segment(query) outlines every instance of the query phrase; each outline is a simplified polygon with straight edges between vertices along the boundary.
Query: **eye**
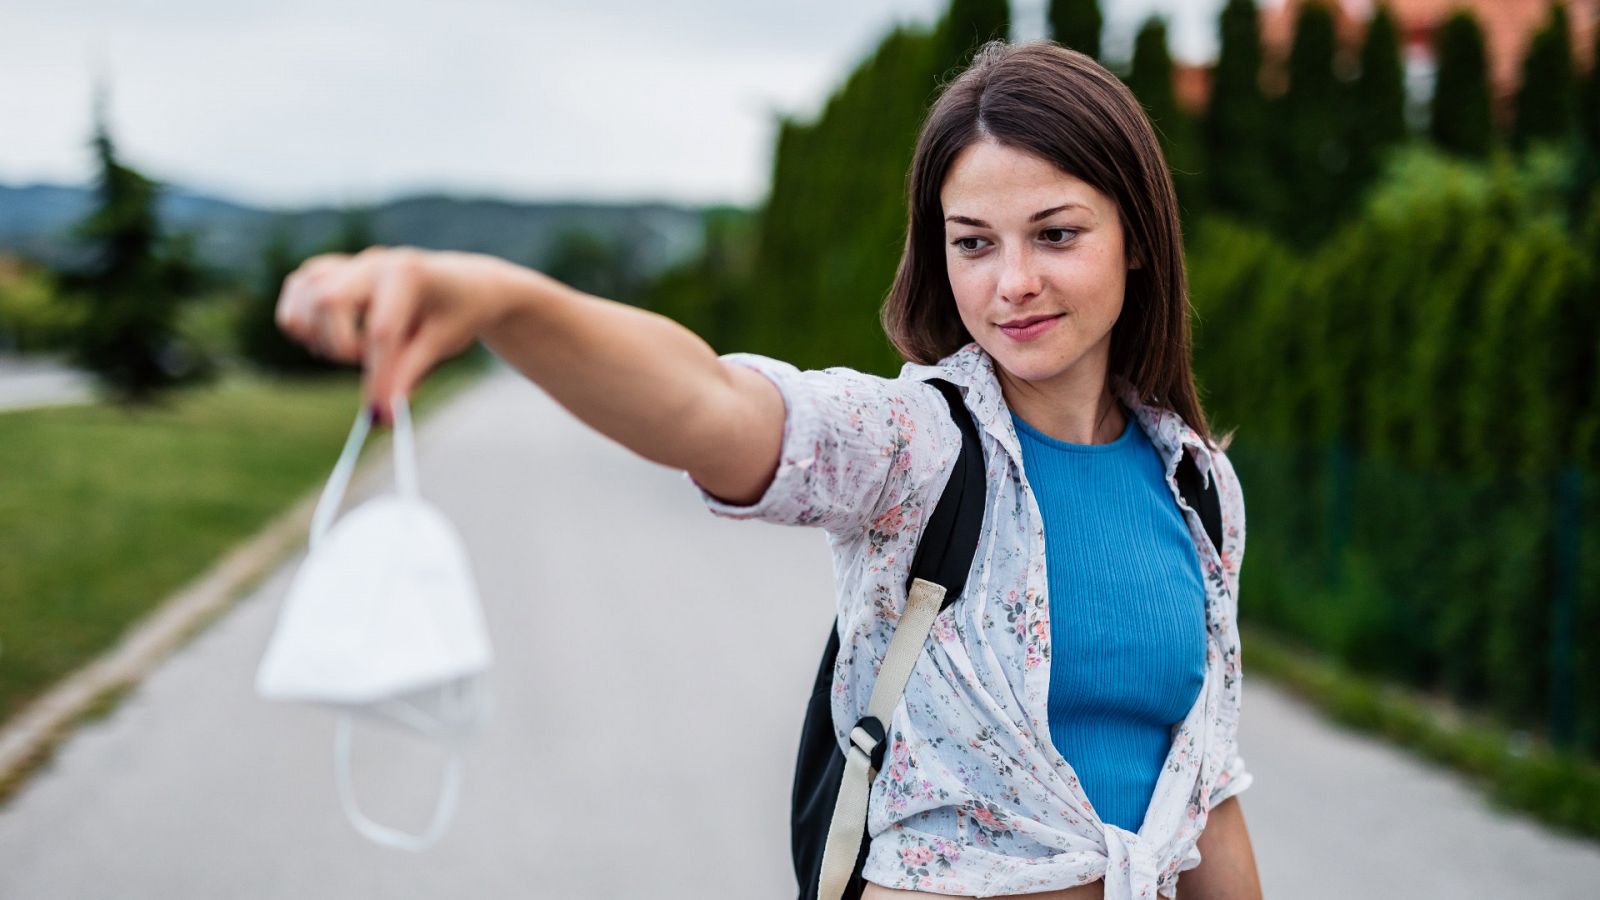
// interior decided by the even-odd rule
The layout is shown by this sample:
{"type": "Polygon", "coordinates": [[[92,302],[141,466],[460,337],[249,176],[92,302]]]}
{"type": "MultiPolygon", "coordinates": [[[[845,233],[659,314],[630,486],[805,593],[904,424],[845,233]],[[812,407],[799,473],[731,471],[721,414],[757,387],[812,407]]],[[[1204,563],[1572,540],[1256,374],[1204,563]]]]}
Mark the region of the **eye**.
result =
{"type": "MultiPolygon", "coordinates": [[[[1042,230],[1039,234],[1044,235],[1058,234],[1059,238],[1055,240],[1046,239],[1046,242],[1055,246],[1063,246],[1071,241],[1081,232],[1077,229],[1056,227],[1042,230]]],[[[983,242],[983,238],[969,236],[953,240],[951,243],[961,255],[971,256],[981,251],[981,246],[967,246],[967,242],[983,242]]]]}

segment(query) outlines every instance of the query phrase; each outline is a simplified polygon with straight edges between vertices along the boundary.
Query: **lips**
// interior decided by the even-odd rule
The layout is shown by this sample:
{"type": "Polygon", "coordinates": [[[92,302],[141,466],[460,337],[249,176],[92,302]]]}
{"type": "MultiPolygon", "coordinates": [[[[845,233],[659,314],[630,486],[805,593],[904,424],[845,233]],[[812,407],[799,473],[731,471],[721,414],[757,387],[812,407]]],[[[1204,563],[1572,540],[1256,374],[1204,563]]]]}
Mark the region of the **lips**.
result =
{"type": "Polygon", "coordinates": [[[1012,321],[1004,323],[1000,323],[999,327],[1011,329],[1019,329],[1043,320],[1055,317],[1062,314],[1045,314],[1012,321]]]}
{"type": "Polygon", "coordinates": [[[1065,314],[1054,314],[1029,317],[1002,324],[997,326],[1004,335],[1016,341],[1028,341],[1032,340],[1053,328],[1055,324],[1065,314]]]}

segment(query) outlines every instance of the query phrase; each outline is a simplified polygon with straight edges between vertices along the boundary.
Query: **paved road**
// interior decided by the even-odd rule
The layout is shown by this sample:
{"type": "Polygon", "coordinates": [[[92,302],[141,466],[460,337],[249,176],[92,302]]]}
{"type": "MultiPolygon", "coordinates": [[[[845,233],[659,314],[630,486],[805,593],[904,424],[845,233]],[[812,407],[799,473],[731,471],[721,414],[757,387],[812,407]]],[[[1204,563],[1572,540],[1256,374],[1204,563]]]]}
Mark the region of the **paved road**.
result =
{"type": "Polygon", "coordinates": [[[87,374],[70,368],[55,360],[0,354],[0,411],[45,406],[66,405],[90,402],[94,397],[93,381],[87,374]]]}
{"type": "MultiPolygon", "coordinates": [[[[803,701],[831,616],[831,569],[821,533],[712,518],[677,472],[645,462],[589,431],[528,383],[502,374],[471,390],[422,428],[422,486],[455,520],[471,546],[497,654],[495,719],[469,750],[460,810],[454,827],[435,849],[419,856],[368,845],[347,826],[337,805],[331,769],[332,719],[320,711],[260,702],[251,685],[291,570],[288,566],[164,666],[107,719],[85,727],[0,814],[0,899],[201,898],[792,898],[786,831],[789,782],[803,701]]],[[[1596,896],[1600,848],[1555,837],[1517,817],[1506,819],[1455,780],[1384,747],[1327,726],[1261,681],[1247,679],[1240,745],[1258,781],[1242,796],[1269,898],[1584,898],[1596,896]]],[[[357,788],[374,813],[399,823],[421,823],[431,802],[438,757],[397,734],[362,731],[357,746],[357,788]]]]}

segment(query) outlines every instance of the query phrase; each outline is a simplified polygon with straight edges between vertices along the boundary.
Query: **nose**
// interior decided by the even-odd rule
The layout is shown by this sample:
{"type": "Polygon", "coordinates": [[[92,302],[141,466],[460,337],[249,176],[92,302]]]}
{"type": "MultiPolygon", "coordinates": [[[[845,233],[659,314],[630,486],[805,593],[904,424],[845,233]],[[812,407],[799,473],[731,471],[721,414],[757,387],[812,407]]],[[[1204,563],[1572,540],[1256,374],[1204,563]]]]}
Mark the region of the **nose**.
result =
{"type": "Polygon", "coordinates": [[[1042,289],[1042,279],[1033,254],[1023,241],[1024,246],[1014,246],[1006,250],[1004,254],[997,289],[1002,299],[1008,302],[1017,303],[1023,302],[1038,294],[1042,289]]]}

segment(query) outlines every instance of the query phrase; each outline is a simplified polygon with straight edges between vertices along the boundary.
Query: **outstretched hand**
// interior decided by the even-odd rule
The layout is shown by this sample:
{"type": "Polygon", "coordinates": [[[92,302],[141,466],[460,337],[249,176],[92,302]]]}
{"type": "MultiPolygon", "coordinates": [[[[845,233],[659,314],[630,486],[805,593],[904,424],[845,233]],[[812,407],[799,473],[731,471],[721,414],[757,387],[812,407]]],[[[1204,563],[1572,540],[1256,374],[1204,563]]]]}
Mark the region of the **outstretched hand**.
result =
{"type": "Polygon", "coordinates": [[[494,308],[494,292],[482,289],[491,268],[504,261],[480,254],[426,250],[405,246],[372,246],[356,254],[326,253],[310,257],[285,279],[276,308],[276,323],[286,333],[323,357],[363,365],[363,395],[379,422],[392,421],[392,400],[409,396],[417,384],[436,364],[465,350],[501,312],[494,308]]]}

